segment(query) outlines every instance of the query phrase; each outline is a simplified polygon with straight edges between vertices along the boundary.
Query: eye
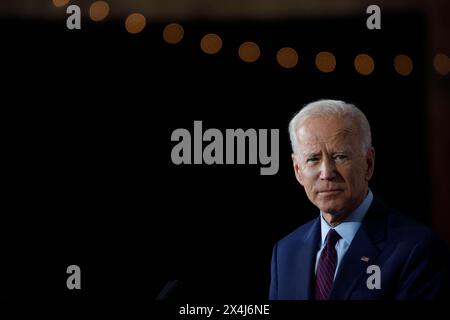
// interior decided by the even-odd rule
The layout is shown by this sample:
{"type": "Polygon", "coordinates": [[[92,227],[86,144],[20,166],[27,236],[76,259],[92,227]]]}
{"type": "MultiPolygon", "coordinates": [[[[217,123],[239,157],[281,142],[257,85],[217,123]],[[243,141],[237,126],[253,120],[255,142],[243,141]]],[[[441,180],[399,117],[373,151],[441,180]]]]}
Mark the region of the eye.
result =
{"type": "Polygon", "coordinates": [[[347,156],[343,154],[340,154],[336,155],[333,157],[335,161],[343,161],[347,159],[347,156]]]}
{"type": "Polygon", "coordinates": [[[311,157],[306,159],[307,163],[314,163],[318,161],[318,158],[316,157],[311,157]]]}

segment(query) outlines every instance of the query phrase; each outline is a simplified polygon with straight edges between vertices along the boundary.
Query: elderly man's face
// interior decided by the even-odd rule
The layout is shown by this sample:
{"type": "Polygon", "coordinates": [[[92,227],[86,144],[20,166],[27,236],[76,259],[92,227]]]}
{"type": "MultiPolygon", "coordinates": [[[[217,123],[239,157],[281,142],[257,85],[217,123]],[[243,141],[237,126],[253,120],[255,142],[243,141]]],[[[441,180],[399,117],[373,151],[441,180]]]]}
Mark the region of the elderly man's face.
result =
{"type": "Polygon", "coordinates": [[[374,149],[372,148],[365,154],[363,154],[360,134],[350,118],[330,117],[312,117],[303,121],[297,131],[297,146],[296,153],[292,155],[296,178],[304,188],[310,201],[325,213],[336,217],[342,214],[347,214],[353,210],[362,202],[368,191],[368,182],[373,173],[374,163],[374,149]]]}

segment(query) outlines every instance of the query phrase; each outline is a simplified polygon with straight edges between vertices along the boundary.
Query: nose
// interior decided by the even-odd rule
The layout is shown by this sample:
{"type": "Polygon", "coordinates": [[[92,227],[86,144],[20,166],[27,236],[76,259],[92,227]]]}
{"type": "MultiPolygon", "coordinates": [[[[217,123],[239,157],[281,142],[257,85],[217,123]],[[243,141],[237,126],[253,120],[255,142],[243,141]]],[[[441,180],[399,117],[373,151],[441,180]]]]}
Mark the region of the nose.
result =
{"type": "Polygon", "coordinates": [[[322,162],[320,168],[320,179],[323,180],[332,180],[336,178],[336,167],[334,162],[332,159],[324,158],[322,162]]]}

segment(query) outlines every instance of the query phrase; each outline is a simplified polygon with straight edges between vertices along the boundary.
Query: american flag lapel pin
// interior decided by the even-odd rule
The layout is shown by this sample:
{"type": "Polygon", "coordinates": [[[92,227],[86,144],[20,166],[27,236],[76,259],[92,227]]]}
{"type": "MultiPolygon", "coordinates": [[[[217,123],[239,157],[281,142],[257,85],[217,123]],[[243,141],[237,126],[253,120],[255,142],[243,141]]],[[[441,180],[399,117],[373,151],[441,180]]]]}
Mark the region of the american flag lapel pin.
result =
{"type": "Polygon", "coordinates": [[[367,262],[369,261],[369,257],[363,256],[361,258],[362,261],[367,262]]]}

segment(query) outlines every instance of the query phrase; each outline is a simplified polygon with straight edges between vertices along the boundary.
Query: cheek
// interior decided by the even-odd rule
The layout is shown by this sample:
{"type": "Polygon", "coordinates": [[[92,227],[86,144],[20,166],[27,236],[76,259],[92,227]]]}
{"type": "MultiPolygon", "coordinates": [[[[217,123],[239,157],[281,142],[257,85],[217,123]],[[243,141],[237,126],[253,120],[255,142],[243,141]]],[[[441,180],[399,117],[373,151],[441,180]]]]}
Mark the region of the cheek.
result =
{"type": "Polygon", "coordinates": [[[315,170],[311,168],[306,167],[301,170],[301,174],[303,181],[305,187],[310,187],[315,183],[317,174],[316,174],[315,170]]]}
{"type": "Polygon", "coordinates": [[[363,168],[360,166],[350,165],[348,166],[343,168],[341,174],[344,179],[349,192],[353,191],[354,189],[358,189],[364,182],[364,177],[365,177],[363,168]]]}
{"type": "Polygon", "coordinates": [[[318,170],[312,166],[306,166],[306,165],[302,167],[302,174],[306,177],[310,179],[311,179],[317,176],[317,172],[318,170]]]}

